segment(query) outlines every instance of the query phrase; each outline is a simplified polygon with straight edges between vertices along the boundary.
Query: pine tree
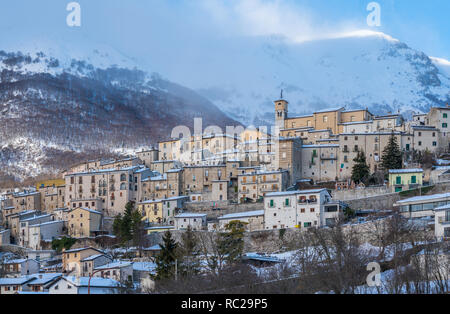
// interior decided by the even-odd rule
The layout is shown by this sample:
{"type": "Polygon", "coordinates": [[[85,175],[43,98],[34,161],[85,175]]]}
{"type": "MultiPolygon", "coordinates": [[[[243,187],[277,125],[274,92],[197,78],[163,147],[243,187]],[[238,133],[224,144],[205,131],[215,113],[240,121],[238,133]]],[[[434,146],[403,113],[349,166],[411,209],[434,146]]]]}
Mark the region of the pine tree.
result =
{"type": "Polygon", "coordinates": [[[156,265],[156,274],[155,278],[158,280],[169,279],[173,279],[175,276],[176,267],[175,267],[178,257],[177,251],[178,247],[178,243],[173,239],[170,231],[167,231],[163,237],[163,244],[161,245],[161,249],[160,253],[156,257],[155,261],[156,265]]]}
{"type": "Polygon", "coordinates": [[[366,157],[364,152],[360,151],[359,153],[358,151],[357,157],[353,160],[355,163],[352,170],[352,179],[355,183],[359,183],[364,181],[368,178],[370,173],[370,169],[367,163],[366,157]]]}
{"type": "Polygon", "coordinates": [[[118,238],[121,244],[124,245],[128,244],[130,241],[135,240],[137,236],[136,232],[141,232],[141,228],[139,223],[136,218],[139,214],[139,219],[141,219],[138,211],[134,209],[134,202],[128,202],[125,207],[125,211],[123,215],[119,214],[115,219],[113,225],[113,232],[118,238]]]}
{"type": "Polygon", "coordinates": [[[383,152],[382,159],[382,167],[385,172],[386,172],[391,169],[402,169],[403,164],[402,159],[402,153],[398,144],[396,138],[393,133],[389,140],[388,144],[385,148],[383,152]]]}
{"type": "Polygon", "coordinates": [[[232,221],[224,227],[227,232],[221,233],[218,239],[217,243],[218,249],[222,254],[227,255],[227,261],[231,264],[239,260],[242,256],[243,251],[244,247],[244,241],[245,225],[247,224],[240,221],[232,221]]]}
{"type": "Polygon", "coordinates": [[[182,234],[180,250],[180,254],[182,255],[182,263],[180,266],[180,272],[185,276],[189,277],[193,275],[197,275],[200,271],[200,260],[199,262],[200,249],[198,245],[199,242],[190,225],[185,233],[182,234]]]}

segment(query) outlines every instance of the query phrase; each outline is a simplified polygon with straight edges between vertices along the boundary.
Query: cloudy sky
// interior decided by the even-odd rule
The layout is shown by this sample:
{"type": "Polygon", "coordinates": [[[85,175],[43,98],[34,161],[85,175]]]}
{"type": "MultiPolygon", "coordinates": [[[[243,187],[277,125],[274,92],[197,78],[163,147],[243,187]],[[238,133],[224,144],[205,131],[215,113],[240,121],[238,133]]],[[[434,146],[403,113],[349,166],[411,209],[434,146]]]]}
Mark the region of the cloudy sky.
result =
{"type": "Polygon", "coordinates": [[[69,28],[66,24],[66,6],[70,0],[17,0],[0,2],[0,50],[3,43],[32,38],[60,38],[57,40],[75,41],[82,37],[94,42],[110,45],[125,55],[135,58],[139,63],[176,81],[189,85],[187,71],[195,72],[195,64],[201,62],[219,62],[211,51],[221,51],[221,45],[228,45],[232,42],[236,46],[223,49],[239,51],[239,42],[252,37],[274,35],[281,35],[298,42],[330,37],[358,30],[370,30],[384,32],[431,56],[450,59],[450,20],[447,15],[450,10],[450,0],[378,0],[381,7],[381,27],[369,27],[366,21],[368,0],[147,0],[80,0],[82,24],[80,28],[69,28]],[[180,67],[179,62],[190,63],[190,67],[180,67]]]}

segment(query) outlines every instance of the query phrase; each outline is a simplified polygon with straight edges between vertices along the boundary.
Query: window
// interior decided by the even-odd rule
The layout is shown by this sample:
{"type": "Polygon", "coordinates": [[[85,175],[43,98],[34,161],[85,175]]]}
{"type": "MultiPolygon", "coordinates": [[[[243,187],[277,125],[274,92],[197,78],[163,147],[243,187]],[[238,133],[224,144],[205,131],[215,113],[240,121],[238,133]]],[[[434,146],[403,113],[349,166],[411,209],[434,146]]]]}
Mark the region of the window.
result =
{"type": "Polygon", "coordinates": [[[443,118],[448,118],[448,114],[446,113],[444,113],[443,116],[443,118]]]}
{"type": "Polygon", "coordinates": [[[270,202],[269,207],[273,208],[274,206],[274,200],[270,200],[270,202]]]}
{"type": "Polygon", "coordinates": [[[315,211],[315,208],[311,208],[310,211],[312,213],[316,212],[315,211]]]}
{"type": "Polygon", "coordinates": [[[328,116],[324,116],[323,118],[323,122],[326,123],[328,122],[328,116]]]}
{"type": "Polygon", "coordinates": [[[448,126],[448,124],[447,123],[443,123],[442,126],[442,128],[447,128],[448,126]]]}
{"type": "Polygon", "coordinates": [[[437,142],[435,140],[432,145],[435,147],[437,146],[437,142]]]}
{"type": "Polygon", "coordinates": [[[417,182],[417,177],[416,176],[412,176],[411,178],[411,182],[412,184],[416,184],[417,182]]]}
{"type": "Polygon", "coordinates": [[[422,146],[422,142],[420,140],[418,143],[419,146],[422,146]]]}
{"type": "Polygon", "coordinates": [[[285,199],[285,206],[290,206],[290,200],[289,199],[285,199]]]}
{"type": "Polygon", "coordinates": [[[397,185],[401,185],[402,181],[401,177],[399,175],[396,179],[396,183],[397,185]]]}

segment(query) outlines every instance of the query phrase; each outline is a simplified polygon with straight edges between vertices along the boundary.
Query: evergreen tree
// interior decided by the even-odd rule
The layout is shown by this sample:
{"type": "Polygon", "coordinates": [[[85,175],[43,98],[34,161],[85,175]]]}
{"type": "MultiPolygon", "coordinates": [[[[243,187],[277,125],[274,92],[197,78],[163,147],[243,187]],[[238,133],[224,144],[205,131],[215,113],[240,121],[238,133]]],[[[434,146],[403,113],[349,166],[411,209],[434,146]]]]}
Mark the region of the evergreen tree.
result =
{"type": "Polygon", "coordinates": [[[355,163],[352,170],[352,180],[356,183],[358,183],[366,181],[369,176],[370,172],[370,169],[367,163],[366,157],[364,152],[360,151],[359,153],[358,151],[357,157],[353,160],[355,163]]]}
{"type": "Polygon", "coordinates": [[[168,279],[173,279],[175,276],[176,267],[175,266],[177,262],[178,258],[178,253],[177,251],[178,247],[178,243],[173,239],[170,231],[167,231],[163,237],[163,244],[161,245],[161,249],[160,254],[156,256],[155,260],[156,266],[156,274],[155,279],[159,280],[168,279]]]}
{"type": "Polygon", "coordinates": [[[134,209],[134,202],[128,202],[125,207],[125,211],[123,215],[119,214],[115,219],[113,225],[113,232],[118,238],[122,246],[123,245],[127,245],[133,240],[134,244],[137,245],[135,242],[138,237],[138,232],[141,232],[142,229],[140,220],[142,219],[138,211],[134,209]],[[139,215],[139,219],[137,218],[139,215]]]}
{"type": "Polygon", "coordinates": [[[180,271],[184,276],[189,277],[193,275],[197,275],[200,271],[200,262],[199,258],[200,254],[200,249],[198,244],[199,242],[197,237],[191,227],[190,225],[185,233],[182,234],[182,240],[180,248],[180,255],[182,255],[182,263],[180,266],[180,271]]]}
{"type": "Polygon", "coordinates": [[[382,167],[385,172],[386,172],[391,169],[402,169],[403,164],[402,159],[402,153],[398,144],[396,138],[393,133],[389,140],[388,144],[385,148],[383,152],[382,159],[382,167]]]}
{"type": "Polygon", "coordinates": [[[226,232],[220,234],[217,243],[218,251],[227,256],[228,263],[232,264],[237,261],[241,259],[243,251],[244,245],[244,241],[245,225],[247,224],[240,221],[232,221],[225,226],[226,232]]]}

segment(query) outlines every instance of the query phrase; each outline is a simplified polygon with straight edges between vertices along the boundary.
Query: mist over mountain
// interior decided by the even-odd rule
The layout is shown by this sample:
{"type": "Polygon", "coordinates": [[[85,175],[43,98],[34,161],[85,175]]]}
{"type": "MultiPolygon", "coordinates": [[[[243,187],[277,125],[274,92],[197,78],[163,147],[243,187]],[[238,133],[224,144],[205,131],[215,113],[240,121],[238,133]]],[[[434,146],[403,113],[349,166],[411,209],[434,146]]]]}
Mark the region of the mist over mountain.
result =
{"type": "Polygon", "coordinates": [[[240,74],[233,76],[233,84],[226,84],[220,77],[223,69],[217,69],[219,83],[198,89],[198,92],[216,104],[233,118],[247,124],[274,121],[273,100],[280,96],[280,90],[284,89],[285,98],[290,102],[290,114],[308,114],[315,110],[344,106],[349,109],[367,108],[375,114],[383,114],[400,111],[408,116],[413,112],[427,112],[432,105],[444,105],[450,101],[450,62],[436,58],[432,58],[385,34],[361,31],[334,38],[295,43],[278,36],[253,39],[241,44],[241,54],[232,56],[240,74]]]}
{"type": "Polygon", "coordinates": [[[229,118],[210,102],[193,91],[164,79],[156,74],[150,74],[132,67],[132,63],[125,58],[119,58],[111,52],[92,51],[92,56],[84,60],[58,55],[50,55],[46,52],[31,52],[25,51],[7,52],[0,49],[0,168],[4,174],[22,178],[48,172],[56,172],[76,161],[91,157],[131,152],[137,148],[148,147],[160,140],[170,138],[172,130],[175,126],[182,125],[193,127],[194,118],[201,117],[205,126],[217,125],[222,127],[239,124],[229,118]],[[114,62],[121,60],[120,67],[114,62]]]}

